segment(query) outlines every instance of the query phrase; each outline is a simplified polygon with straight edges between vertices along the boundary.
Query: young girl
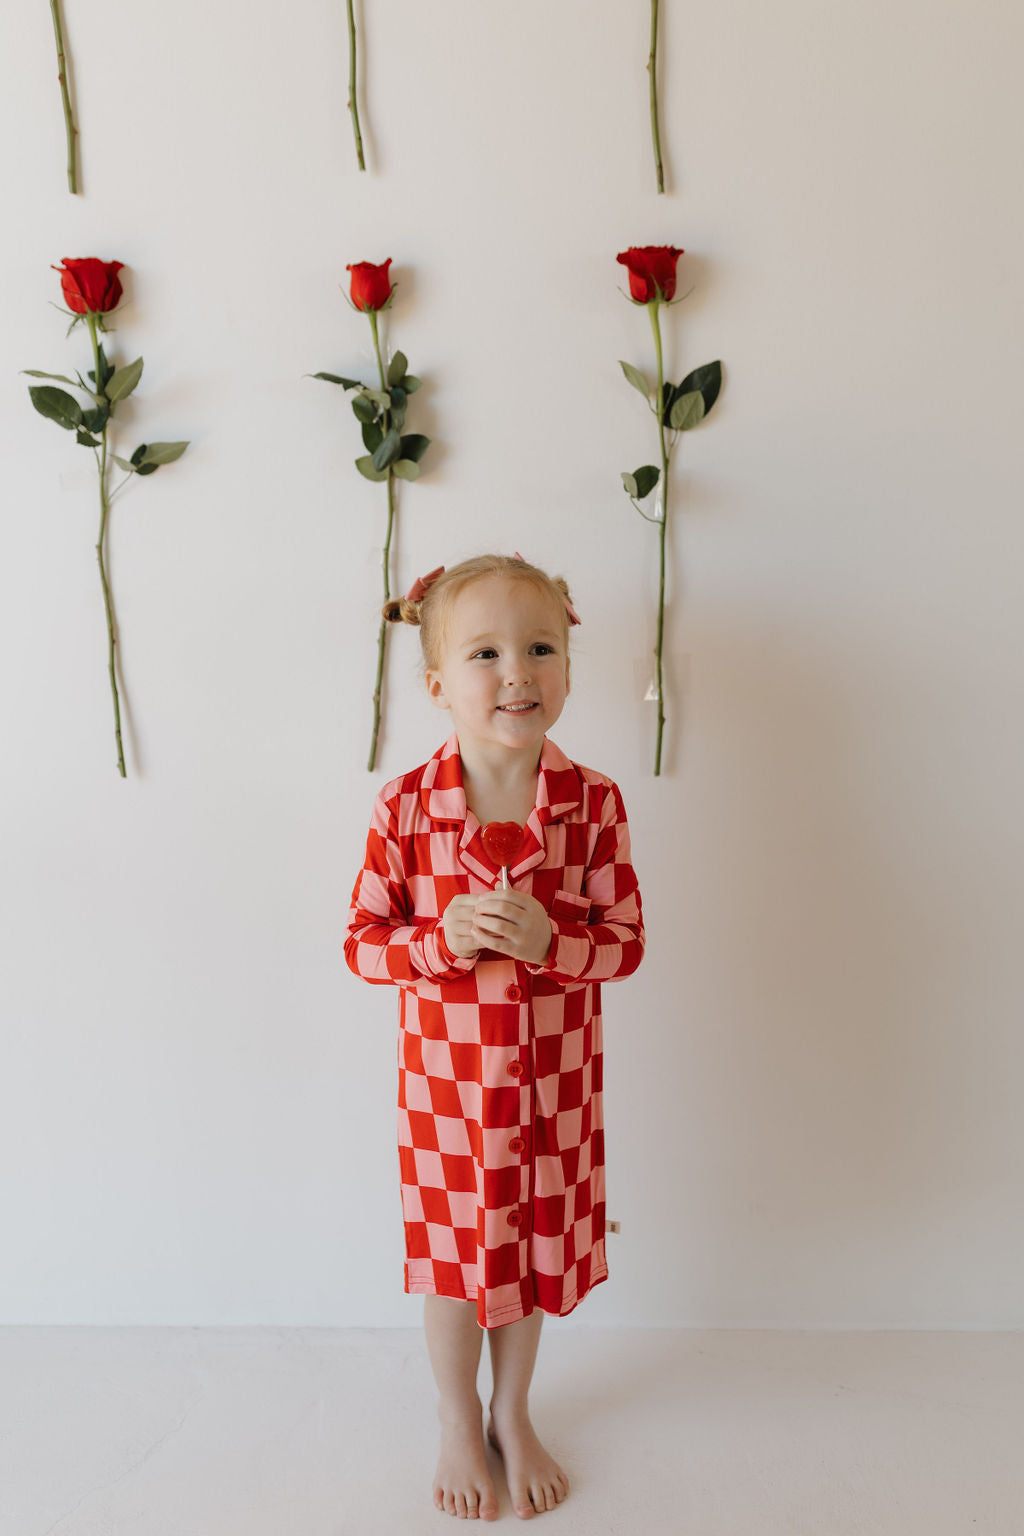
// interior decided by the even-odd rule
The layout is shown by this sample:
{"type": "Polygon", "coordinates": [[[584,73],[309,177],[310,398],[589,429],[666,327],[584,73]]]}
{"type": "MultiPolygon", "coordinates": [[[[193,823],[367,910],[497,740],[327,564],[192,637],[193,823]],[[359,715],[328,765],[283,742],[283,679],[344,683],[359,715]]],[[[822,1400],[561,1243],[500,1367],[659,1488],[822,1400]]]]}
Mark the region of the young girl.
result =
{"type": "Polygon", "coordinates": [[[366,980],[400,987],[398,1124],[406,1250],[405,1290],[423,1294],[428,1351],[440,1395],[441,1454],[434,1486],[435,1506],[463,1518],[495,1519],[499,1510],[485,1452],[477,1377],[483,1329],[488,1333],[493,1379],[488,1436],[503,1458],[514,1512],[523,1519],[554,1508],[568,1493],[568,1481],[532,1430],[526,1404],[544,1312],[564,1316],[606,1275],[600,983],[632,974],[641,961],[645,937],[624,809],[618,788],[604,775],[572,763],[545,734],[560,716],[569,687],[568,627],[578,622],[565,585],[520,558],[486,555],[422,578],[384,614],[420,626],[429,698],[451,714],[454,732],[427,763],[386,785],[376,799],[364,864],[355,886],[345,947],[348,965],[366,980]],[[481,834],[491,822],[518,822],[526,833],[507,870],[507,890],[481,834]]]}

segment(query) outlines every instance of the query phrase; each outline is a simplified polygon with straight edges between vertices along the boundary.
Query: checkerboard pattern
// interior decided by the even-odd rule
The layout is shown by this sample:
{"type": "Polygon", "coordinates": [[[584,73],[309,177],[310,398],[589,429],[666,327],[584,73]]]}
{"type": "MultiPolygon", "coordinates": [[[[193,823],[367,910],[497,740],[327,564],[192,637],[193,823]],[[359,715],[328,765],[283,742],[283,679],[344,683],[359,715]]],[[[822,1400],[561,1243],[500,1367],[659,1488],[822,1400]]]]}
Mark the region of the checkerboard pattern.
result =
{"type": "Polygon", "coordinates": [[[531,966],[487,950],[470,960],[454,956],[443,941],[442,915],[454,895],[491,890],[499,874],[483,847],[479,822],[466,805],[457,740],[453,735],[428,763],[385,786],[375,803],[363,868],[356,882],[344,950],[350,968],[369,982],[400,986],[398,1133],[406,1248],[405,1290],[476,1301],[481,1327],[501,1326],[539,1309],[559,1316],[572,1310],[592,1286],[606,1278],[600,982],[631,975],[642,959],[645,935],[625,813],[618,788],[602,775],[573,763],[547,738],[540,758],[537,801],[509,882],[538,899],[552,919],[553,941],[546,964],[531,966]]]}

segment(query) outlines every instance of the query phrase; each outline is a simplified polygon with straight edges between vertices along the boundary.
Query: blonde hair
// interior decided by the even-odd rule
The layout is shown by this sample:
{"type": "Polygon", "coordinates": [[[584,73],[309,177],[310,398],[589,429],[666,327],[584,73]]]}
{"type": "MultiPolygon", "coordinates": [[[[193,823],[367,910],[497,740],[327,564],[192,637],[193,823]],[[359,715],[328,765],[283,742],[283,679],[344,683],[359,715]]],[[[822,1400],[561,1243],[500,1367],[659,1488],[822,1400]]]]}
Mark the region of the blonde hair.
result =
{"type": "Polygon", "coordinates": [[[556,602],[562,627],[563,641],[568,644],[569,619],[565,603],[571,600],[568,585],[562,577],[552,577],[539,568],[516,557],[494,554],[485,554],[464,561],[442,572],[420,599],[397,598],[390,601],[381,608],[384,618],[390,622],[403,622],[419,627],[425,667],[429,670],[439,668],[446,628],[455,602],[460,592],[473,581],[493,576],[499,576],[528,583],[540,591],[549,593],[556,602]]]}

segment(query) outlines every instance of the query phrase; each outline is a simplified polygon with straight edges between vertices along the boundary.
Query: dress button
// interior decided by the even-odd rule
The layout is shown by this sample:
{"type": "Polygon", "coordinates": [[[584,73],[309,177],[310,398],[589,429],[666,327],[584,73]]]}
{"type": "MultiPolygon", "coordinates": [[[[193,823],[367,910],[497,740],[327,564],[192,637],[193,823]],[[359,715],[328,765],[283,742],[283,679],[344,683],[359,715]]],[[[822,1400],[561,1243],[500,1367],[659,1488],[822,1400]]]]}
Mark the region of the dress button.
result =
{"type": "Polygon", "coordinates": [[[509,1141],[509,1150],[514,1153],[520,1153],[524,1150],[526,1145],[525,1141],[522,1137],[516,1136],[509,1141]]]}
{"type": "Polygon", "coordinates": [[[523,1220],[523,1212],[517,1209],[513,1209],[508,1214],[507,1219],[507,1223],[511,1226],[515,1227],[520,1225],[523,1220]]]}
{"type": "Polygon", "coordinates": [[[508,1074],[514,1077],[518,1077],[522,1075],[524,1069],[522,1061],[514,1060],[508,1063],[507,1068],[508,1074]]]}
{"type": "Polygon", "coordinates": [[[518,1002],[522,997],[522,990],[517,984],[512,984],[507,987],[505,991],[506,999],[512,1002],[518,1002]]]}

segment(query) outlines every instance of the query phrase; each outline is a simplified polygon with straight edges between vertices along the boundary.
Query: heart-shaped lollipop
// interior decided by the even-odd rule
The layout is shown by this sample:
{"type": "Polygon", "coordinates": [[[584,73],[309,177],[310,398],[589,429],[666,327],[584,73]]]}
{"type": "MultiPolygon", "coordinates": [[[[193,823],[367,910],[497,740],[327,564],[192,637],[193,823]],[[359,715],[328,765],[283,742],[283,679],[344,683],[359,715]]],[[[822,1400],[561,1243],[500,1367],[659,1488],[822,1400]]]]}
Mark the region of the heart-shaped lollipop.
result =
{"type": "Polygon", "coordinates": [[[508,887],[508,867],[515,861],[521,850],[525,837],[525,829],[516,821],[491,822],[483,826],[481,836],[484,847],[491,860],[501,867],[501,882],[503,889],[508,887]]]}

